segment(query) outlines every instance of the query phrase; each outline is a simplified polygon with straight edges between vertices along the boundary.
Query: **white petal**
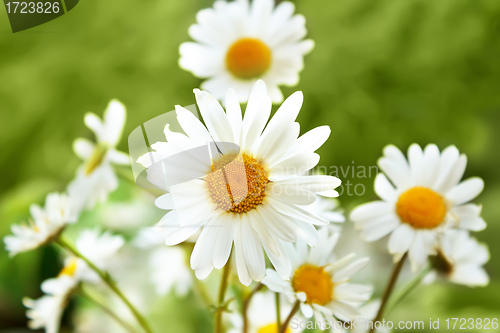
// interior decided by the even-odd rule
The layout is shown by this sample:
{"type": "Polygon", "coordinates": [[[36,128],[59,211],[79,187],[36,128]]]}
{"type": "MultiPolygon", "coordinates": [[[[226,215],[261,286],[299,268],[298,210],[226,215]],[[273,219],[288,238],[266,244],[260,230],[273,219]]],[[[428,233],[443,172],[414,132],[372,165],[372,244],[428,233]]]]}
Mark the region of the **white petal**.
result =
{"type": "Polygon", "coordinates": [[[215,142],[235,142],[234,139],[230,123],[222,107],[217,100],[208,93],[194,88],[194,92],[196,97],[197,104],[207,127],[212,137],[215,142]]]}
{"type": "Polygon", "coordinates": [[[462,182],[448,192],[447,191],[446,198],[449,200],[455,205],[460,205],[469,201],[475,198],[482,191],[484,187],[484,183],[481,178],[473,177],[475,178],[470,178],[462,182]]]}
{"type": "Polygon", "coordinates": [[[363,258],[357,260],[350,264],[346,267],[341,269],[333,274],[333,278],[334,282],[341,282],[346,280],[363,268],[368,264],[369,260],[369,258],[363,258]]]}
{"type": "Polygon", "coordinates": [[[215,268],[218,269],[222,268],[227,262],[229,258],[231,251],[234,238],[235,228],[234,224],[237,222],[227,214],[222,214],[217,218],[221,220],[216,227],[219,228],[215,241],[214,251],[213,256],[213,263],[215,268]]]}
{"type": "Polygon", "coordinates": [[[390,238],[388,244],[389,252],[392,254],[402,254],[408,251],[410,247],[413,242],[415,235],[414,229],[410,227],[407,223],[403,223],[395,229],[390,238]]]}
{"type": "Polygon", "coordinates": [[[350,215],[350,219],[355,222],[363,220],[368,220],[378,216],[385,215],[393,213],[394,209],[394,205],[389,204],[383,201],[374,201],[361,205],[357,207],[352,211],[350,215]]]}
{"type": "Polygon", "coordinates": [[[380,173],[381,174],[378,174],[375,180],[375,190],[378,196],[385,201],[390,202],[396,202],[397,200],[397,194],[396,190],[384,174],[380,173]]]}
{"type": "Polygon", "coordinates": [[[123,104],[117,100],[112,100],[108,105],[104,113],[105,139],[105,140],[111,147],[115,147],[118,143],[120,141],[126,118],[126,113],[125,108],[123,104]]]}
{"type": "Polygon", "coordinates": [[[409,185],[411,175],[409,166],[407,161],[403,153],[396,147],[392,145],[384,147],[384,157],[380,158],[378,162],[379,166],[398,189],[406,189],[409,185]]]}
{"type": "Polygon", "coordinates": [[[98,141],[100,142],[104,140],[105,135],[104,131],[105,131],[104,125],[101,120],[98,116],[92,113],[87,113],[84,118],[84,122],[88,128],[92,130],[96,136],[98,141]]]}
{"type": "Polygon", "coordinates": [[[90,141],[86,139],[82,138],[79,138],[74,141],[73,145],[73,149],[77,156],[84,160],[86,160],[90,158],[94,150],[95,145],[90,141]]]}

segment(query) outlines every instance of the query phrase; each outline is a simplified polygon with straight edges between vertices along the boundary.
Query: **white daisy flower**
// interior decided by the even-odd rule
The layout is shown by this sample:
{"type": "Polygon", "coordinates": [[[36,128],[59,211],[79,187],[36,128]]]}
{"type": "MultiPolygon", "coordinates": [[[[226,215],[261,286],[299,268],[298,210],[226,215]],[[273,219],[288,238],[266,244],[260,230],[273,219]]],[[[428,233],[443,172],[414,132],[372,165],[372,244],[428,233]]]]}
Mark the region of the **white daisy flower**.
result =
{"type": "Polygon", "coordinates": [[[450,227],[477,231],[485,228],[486,224],[480,216],[481,207],[468,202],[476,197],[483,190],[483,181],[476,177],[460,182],[466,166],[466,156],[460,154],[456,147],[450,146],[441,153],[435,144],[428,145],[423,152],[419,145],[413,144],[408,149],[408,162],[399,149],[394,146],[387,146],[384,150],[384,155],[378,163],[384,174],[377,175],[375,182],[375,191],[382,200],[369,203],[357,207],[351,214],[351,218],[362,231],[360,236],[367,241],[375,241],[391,233],[388,245],[389,251],[397,260],[408,251],[413,271],[417,270],[425,264],[429,255],[435,254],[439,234],[450,227]]]}
{"type": "Polygon", "coordinates": [[[219,0],[215,2],[214,7],[201,10],[197,15],[197,23],[189,27],[189,34],[196,42],[185,42],[180,47],[180,58],[179,63],[182,68],[191,72],[197,77],[209,79],[202,83],[202,89],[206,90],[219,100],[223,100],[228,88],[235,88],[239,102],[246,102],[253,86],[258,79],[264,80],[269,88],[269,94],[273,102],[278,103],[284,99],[278,85],[295,86],[299,80],[299,72],[303,69],[303,56],[311,51],[314,45],[313,40],[302,40],[307,33],[303,15],[294,15],[294,5],[289,2],[282,2],[275,7],[273,0],[240,0],[229,2],[219,0]]]}
{"type": "MultiPolygon", "coordinates": [[[[74,257],[68,257],[64,266],[57,277],[46,280],[42,283],[41,288],[45,295],[36,300],[25,298],[22,303],[28,308],[27,315],[31,320],[28,326],[33,329],[45,328],[47,333],[55,333],[59,332],[60,320],[71,294],[78,286],[81,282],[92,283],[96,283],[100,282],[99,276],[92,270],[88,266],[82,259],[74,257]]],[[[106,232],[101,235],[96,230],[86,230],[81,233],[76,243],[77,250],[86,257],[102,270],[106,270],[107,266],[114,255],[122,246],[124,242],[120,236],[114,236],[106,232]]]]}
{"type": "Polygon", "coordinates": [[[78,284],[77,280],[73,278],[73,266],[65,266],[57,278],[50,279],[43,282],[41,286],[42,291],[47,294],[36,300],[28,298],[23,298],[23,304],[28,308],[26,315],[31,320],[27,323],[30,329],[38,329],[45,328],[46,333],[58,333],[60,325],[61,318],[68,301],[70,294],[74,291],[78,284]]]}
{"type": "Polygon", "coordinates": [[[353,262],[354,254],[349,255],[339,260],[335,260],[333,249],[338,239],[340,234],[336,232],[329,236],[329,229],[323,228],[320,232],[320,242],[315,248],[309,248],[305,242],[299,240],[293,245],[289,244],[288,249],[290,258],[292,258],[292,271],[291,278],[285,279],[281,278],[274,270],[268,269],[262,282],[272,291],[284,294],[292,302],[300,302],[300,309],[303,315],[307,318],[315,317],[315,321],[322,322],[329,321],[332,326],[339,320],[344,321],[351,321],[357,319],[361,314],[356,308],[371,297],[372,288],[364,285],[349,283],[351,276],[368,264],[369,258],[359,259],[353,262]]]}
{"type": "Polygon", "coordinates": [[[191,265],[199,279],[206,278],[214,268],[219,269],[225,265],[230,255],[233,243],[237,269],[240,281],[248,286],[252,280],[260,281],[265,275],[265,260],[262,246],[273,264],[280,273],[289,275],[290,263],[285,254],[280,241],[295,242],[298,236],[306,240],[308,244],[315,245],[319,239],[314,224],[328,224],[326,219],[312,215],[299,206],[314,203],[316,192],[328,192],[332,197],[339,194],[332,189],[340,185],[340,180],[331,176],[310,176],[305,174],[319,162],[319,155],[314,153],[326,140],[331,132],[328,126],[318,127],[299,137],[299,124],[295,122],[303,100],[302,92],[296,92],[287,99],[270,120],[271,103],[263,81],[258,81],[252,90],[244,118],[234,90],[229,90],[226,101],[227,111],[207,92],[195,90],[196,100],[206,127],[189,111],[180,106],[176,106],[177,118],[185,134],[170,131],[168,123],[165,129],[166,142],[159,142],[151,146],[156,152],[148,153],[138,160],[148,169],[148,181],[170,192],[158,198],[155,204],[160,208],[170,210],[158,224],[166,230],[166,245],[180,244],[202,228],[191,257],[191,265]]]}
{"type": "MultiPolygon", "coordinates": [[[[278,327],[275,302],[275,294],[271,292],[257,292],[252,298],[246,311],[248,328],[247,333],[276,333],[278,327]]],[[[228,333],[239,333],[243,332],[243,320],[241,314],[236,311],[228,313],[228,318],[232,326],[228,331],[228,333]]],[[[281,324],[285,321],[292,308],[290,305],[283,300],[280,300],[281,324]]],[[[284,331],[287,333],[297,333],[302,330],[293,329],[290,324],[289,327],[284,331]]]]}
{"type": "Polygon", "coordinates": [[[431,258],[431,262],[433,270],[425,279],[427,283],[431,282],[437,277],[442,277],[454,283],[466,285],[471,287],[482,286],[486,286],[489,282],[489,278],[483,266],[491,258],[487,247],[471,237],[467,231],[459,230],[449,230],[440,237],[439,248],[436,256],[431,258]]]}
{"type": "Polygon", "coordinates": [[[79,213],[77,208],[79,200],[74,196],[70,197],[65,194],[52,193],[46,196],[45,206],[43,208],[35,204],[30,206],[30,212],[31,216],[29,225],[12,225],[11,228],[13,235],[9,235],[4,238],[6,249],[13,256],[19,253],[35,249],[49,242],[58,236],[67,224],[76,222],[79,213]]]}
{"type": "Polygon", "coordinates": [[[125,107],[118,101],[112,100],[108,105],[104,113],[104,119],[102,120],[96,115],[92,113],[87,113],[84,119],[86,126],[95,133],[97,142],[96,144],[86,139],[82,138],[76,139],[73,146],[74,151],[80,158],[84,160],[84,164],[78,169],[76,178],[70,184],[68,188],[68,192],[73,193],[81,193],[84,197],[83,204],[83,208],[91,209],[98,202],[102,202],[106,201],[109,193],[115,190],[118,186],[118,181],[111,164],[116,164],[125,165],[129,163],[129,156],[126,154],[117,150],[116,147],[120,140],[125,122],[126,114],[125,107]]]}

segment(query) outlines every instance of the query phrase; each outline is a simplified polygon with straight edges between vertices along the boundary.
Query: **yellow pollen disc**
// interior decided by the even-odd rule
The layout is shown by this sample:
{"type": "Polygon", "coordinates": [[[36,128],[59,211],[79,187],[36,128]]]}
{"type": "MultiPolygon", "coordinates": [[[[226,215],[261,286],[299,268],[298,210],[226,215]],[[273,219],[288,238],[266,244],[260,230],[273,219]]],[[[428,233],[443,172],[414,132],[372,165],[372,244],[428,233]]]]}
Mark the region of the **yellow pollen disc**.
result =
{"type": "Polygon", "coordinates": [[[402,221],[409,224],[415,228],[434,228],[442,223],[446,213],[446,206],[442,197],[432,190],[424,187],[415,187],[401,194],[396,205],[396,211],[402,221]]]}
{"type": "Polygon", "coordinates": [[[271,52],[267,45],[255,38],[243,38],[238,40],[233,44],[230,47],[226,55],[226,65],[228,69],[232,74],[241,79],[249,79],[258,77],[265,73],[269,67],[271,62],[271,52]]]}
{"type": "Polygon", "coordinates": [[[267,173],[261,163],[260,163],[248,154],[226,154],[212,164],[212,171],[204,178],[207,182],[211,198],[216,203],[217,207],[227,212],[240,213],[246,212],[261,204],[264,198],[266,186],[269,182],[267,173]]]}
{"type": "Polygon", "coordinates": [[[73,259],[71,259],[63,268],[60,272],[59,275],[60,276],[62,275],[73,276],[76,270],[77,263],[77,259],[75,258],[73,259]]]}
{"type": "Polygon", "coordinates": [[[325,268],[308,264],[304,264],[296,271],[292,279],[292,287],[297,292],[304,292],[306,295],[306,303],[322,305],[328,304],[333,298],[333,288],[334,286],[330,275],[323,269],[325,268]]]}
{"type": "MultiPolygon", "coordinates": [[[[262,327],[257,330],[257,333],[274,333],[278,332],[278,327],[277,323],[273,323],[262,327]]],[[[288,327],[285,331],[285,333],[291,333],[291,329],[288,327]]]]}

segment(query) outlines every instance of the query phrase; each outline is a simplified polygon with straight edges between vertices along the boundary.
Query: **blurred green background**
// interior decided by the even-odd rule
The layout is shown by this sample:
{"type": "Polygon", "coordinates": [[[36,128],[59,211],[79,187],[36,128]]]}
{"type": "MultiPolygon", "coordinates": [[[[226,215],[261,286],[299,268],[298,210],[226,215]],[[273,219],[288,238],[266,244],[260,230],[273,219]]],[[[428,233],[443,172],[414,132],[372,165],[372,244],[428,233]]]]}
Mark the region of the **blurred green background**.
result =
{"type": "MultiPolygon", "coordinates": [[[[295,1],[298,12],[306,16],[309,35],[316,43],[315,49],[307,57],[298,87],[284,89],[286,96],[296,90],[304,91],[305,101],[299,119],[303,131],[328,123],[332,129],[332,137],[320,150],[322,165],[342,167],[374,165],[386,144],[392,143],[404,150],[412,143],[436,143],[442,149],[453,143],[469,158],[466,177],[476,175],[485,179],[486,188],[476,201],[483,204],[483,215],[488,224],[488,231],[476,234],[479,239],[489,244],[492,258],[487,267],[492,280],[487,288],[473,289],[441,284],[423,288],[401,304],[391,317],[400,320],[423,320],[453,317],[500,317],[500,269],[500,244],[497,240],[500,230],[500,159],[498,152],[500,135],[500,1],[484,0],[355,0],[311,1],[295,1]]],[[[83,116],[89,110],[101,115],[110,98],[118,98],[128,107],[125,135],[145,121],[173,109],[175,104],[189,105],[194,103],[192,89],[199,86],[200,81],[178,67],[178,45],[188,39],[187,30],[199,9],[211,6],[213,2],[197,0],[173,1],[148,0],[140,1],[82,1],[69,13],[47,24],[16,34],[12,34],[5,10],[0,11],[0,238],[7,234],[10,224],[27,218],[29,203],[42,203],[47,191],[62,191],[73,176],[79,161],[72,152],[71,143],[78,136],[92,137],[83,124],[83,116]]],[[[21,297],[40,295],[39,282],[57,273],[60,264],[53,260],[55,250],[48,248],[9,259],[2,246],[0,250],[0,331],[8,333],[8,327],[25,327],[25,320],[21,297]]],[[[355,205],[375,198],[373,191],[373,178],[354,178],[350,174],[342,180],[367,185],[363,196],[342,195],[339,199],[348,212],[355,205]]],[[[182,319],[189,318],[189,306],[182,306],[182,319]]],[[[176,308],[169,302],[171,315],[175,318],[176,308]]],[[[122,186],[120,191],[127,193],[135,189],[122,186]]],[[[113,200],[121,200],[128,195],[116,195],[113,200]]],[[[125,136],[120,148],[127,151],[125,136]]],[[[374,255],[387,256],[374,248],[374,255]]],[[[192,332],[199,331],[193,323],[192,332]]]]}

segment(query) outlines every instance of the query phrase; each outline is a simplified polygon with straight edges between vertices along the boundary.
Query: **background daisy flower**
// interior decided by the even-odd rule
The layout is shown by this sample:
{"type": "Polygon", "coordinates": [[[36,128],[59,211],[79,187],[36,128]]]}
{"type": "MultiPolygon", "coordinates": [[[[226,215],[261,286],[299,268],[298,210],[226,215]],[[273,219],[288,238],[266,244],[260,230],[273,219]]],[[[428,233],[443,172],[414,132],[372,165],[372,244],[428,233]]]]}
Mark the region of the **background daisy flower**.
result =
{"type": "Polygon", "coordinates": [[[487,273],[483,267],[490,259],[490,255],[487,247],[471,237],[467,231],[459,230],[450,230],[441,235],[437,255],[431,258],[431,264],[433,269],[425,279],[428,284],[438,277],[444,278],[452,282],[473,287],[478,286],[486,286],[489,282],[489,278],[487,273]]]}
{"type": "Polygon", "coordinates": [[[390,234],[388,245],[389,252],[394,255],[396,260],[408,251],[414,271],[423,266],[429,255],[435,254],[439,234],[446,229],[455,228],[477,231],[485,228],[486,224],[480,216],[481,207],[468,202],[476,197],[482,190],[484,185],[482,179],[476,177],[460,182],[466,166],[466,157],[453,146],[448,147],[441,154],[436,145],[429,144],[423,152],[419,145],[413,144],[408,148],[408,161],[396,146],[387,146],[384,150],[384,155],[378,163],[383,172],[377,175],[375,182],[375,191],[382,200],[371,202],[360,206],[353,210],[350,217],[357,227],[362,229],[361,236],[365,241],[374,241],[390,234]]]}
{"type": "Polygon", "coordinates": [[[372,291],[371,286],[349,283],[351,276],[367,265],[369,259],[365,258],[352,261],[355,256],[353,253],[336,261],[333,251],[340,234],[336,232],[331,234],[327,228],[322,228],[320,232],[320,241],[316,247],[310,249],[304,241],[299,240],[293,245],[289,244],[287,248],[289,255],[292,260],[292,273],[288,279],[281,278],[274,270],[268,269],[262,283],[272,291],[284,294],[292,302],[299,302],[302,314],[307,318],[313,317],[320,322],[324,322],[327,318],[333,325],[337,320],[348,321],[356,319],[360,314],[357,307],[370,298],[372,291]]]}
{"type": "Polygon", "coordinates": [[[289,273],[290,265],[280,241],[293,242],[299,237],[312,245],[317,244],[318,236],[314,225],[328,224],[327,220],[309,213],[299,206],[314,203],[317,192],[333,191],[340,183],[339,179],[329,176],[310,176],[305,174],[319,162],[319,155],[313,152],[322,145],[331,133],[328,126],[316,128],[299,137],[299,124],[295,122],[303,101],[302,92],[296,92],[285,101],[270,120],[271,103],[264,81],[258,81],[252,90],[244,118],[234,90],[229,90],[226,100],[226,110],[207,92],[195,90],[196,100],[206,127],[189,111],[181,107],[176,106],[177,118],[185,134],[170,131],[168,123],[165,129],[166,142],[159,142],[151,146],[155,151],[144,155],[138,160],[146,167],[149,181],[170,192],[158,198],[155,203],[159,208],[171,210],[157,225],[165,229],[167,246],[182,243],[202,228],[191,257],[191,265],[200,279],[207,277],[213,269],[223,267],[229,258],[233,244],[237,270],[241,282],[248,286],[252,280],[260,281],[265,275],[265,259],[262,247],[277,270],[285,275],[289,273]]]}
{"type": "MultiPolygon", "coordinates": [[[[45,328],[47,333],[51,332],[55,333],[59,332],[60,321],[65,308],[71,295],[82,282],[95,284],[100,282],[100,278],[82,259],[74,257],[68,257],[63,268],[60,272],[57,277],[46,280],[42,283],[41,288],[45,295],[36,300],[25,298],[22,303],[28,308],[27,315],[31,320],[29,326],[34,329],[45,328]]],[[[101,234],[96,230],[84,230],[77,239],[76,246],[79,252],[101,269],[107,271],[107,266],[112,258],[123,245],[124,241],[122,237],[112,235],[107,232],[101,234]]]]}
{"type": "Polygon", "coordinates": [[[9,235],[4,238],[4,242],[7,250],[11,256],[37,248],[49,242],[60,234],[66,225],[76,222],[79,214],[77,207],[79,206],[80,199],[74,196],[70,197],[66,194],[52,193],[46,196],[45,206],[43,208],[38,205],[34,204],[30,206],[30,210],[31,216],[29,224],[19,225],[12,225],[11,228],[13,235],[9,235]]]}
{"type": "Polygon", "coordinates": [[[202,83],[201,88],[211,93],[216,98],[222,101],[228,88],[234,88],[240,102],[247,102],[252,87],[258,79],[264,80],[268,86],[271,99],[276,103],[281,102],[283,98],[279,85],[295,86],[299,80],[299,73],[303,67],[303,56],[313,49],[314,43],[310,40],[302,40],[306,34],[305,21],[303,15],[294,15],[294,5],[289,2],[282,2],[275,6],[274,0],[238,0],[233,2],[216,1],[213,8],[203,9],[197,15],[197,23],[189,27],[189,34],[196,42],[184,42],[180,47],[180,58],[179,63],[182,68],[191,72],[197,77],[209,79],[202,83]]]}
{"type": "Polygon", "coordinates": [[[125,107],[118,100],[112,100],[108,105],[105,111],[103,120],[93,113],[88,113],[84,119],[86,126],[95,133],[97,143],[95,144],[88,140],[83,138],[76,139],[73,145],[73,148],[77,156],[84,160],[84,164],[78,169],[76,177],[68,186],[68,193],[80,193],[84,198],[82,202],[82,208],[90,209],[98,202],[102,202],[106,201],[109,193],[115,190],[118,186],[118,181],[111,164],[127,165],[130,161],[128,155],[115,149],[120,141],[126,117],[125,107]]]}
{"type": "Polygon", "coordinates": [[[70,295],[76,287],[76,281],[63,273],[56,279],[47,280],[42,284],[41,288],[45,295],[36,300],[28,298],[23,298],[23,305],[29,309],[26,312],[26,316],[30,319],[28,323],[29,328],[34,329],[38,329],[45,328],[45,333],[58,333],[62,316],[70,295]]]}

